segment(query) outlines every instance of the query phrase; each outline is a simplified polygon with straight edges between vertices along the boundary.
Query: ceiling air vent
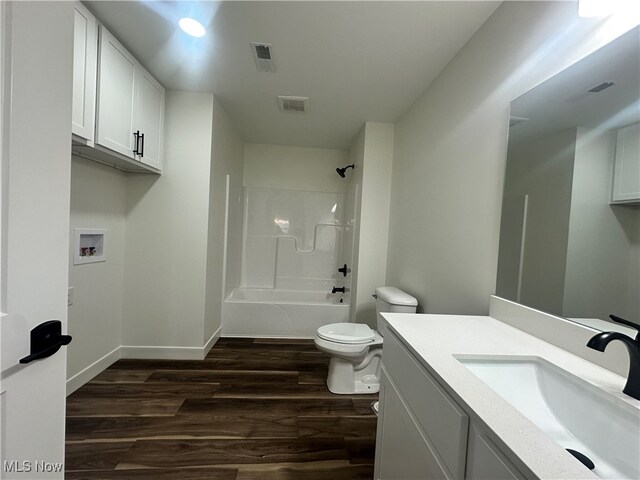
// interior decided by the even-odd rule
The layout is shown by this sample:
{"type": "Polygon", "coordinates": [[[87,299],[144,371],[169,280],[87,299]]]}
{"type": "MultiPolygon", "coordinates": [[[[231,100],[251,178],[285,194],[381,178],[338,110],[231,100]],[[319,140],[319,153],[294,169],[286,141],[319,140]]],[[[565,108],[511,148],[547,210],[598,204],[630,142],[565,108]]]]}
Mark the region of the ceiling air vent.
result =
{"type": "Polygon", "coordinates": [[[305,113],[308,111],[309,101],[309,97],[287,96],[277,96],[279,108],[284,112],[301,113],[305,113]]]}
{"type": "Polygon", "coordinates": [[[588,92],[594,93],[598,93],[614,85],[616,85],[612,82],[604,82],[588,90],[588,92]]]}
{"type": "Polygon", "coordinates": [[[272,57],[272,45],[264,43],[251,42],[251,46],[254,58],[258,71],[263,72],[276,72],[275,64],[272,57]]]}

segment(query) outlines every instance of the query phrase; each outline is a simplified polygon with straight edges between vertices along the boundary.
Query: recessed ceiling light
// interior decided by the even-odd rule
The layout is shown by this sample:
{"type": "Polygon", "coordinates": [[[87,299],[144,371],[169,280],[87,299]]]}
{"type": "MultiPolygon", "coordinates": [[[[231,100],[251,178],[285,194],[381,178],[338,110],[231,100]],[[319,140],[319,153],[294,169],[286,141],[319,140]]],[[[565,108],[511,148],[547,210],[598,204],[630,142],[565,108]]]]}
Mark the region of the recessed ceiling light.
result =
{"type": "Polygon", "coordinates": [[[640,14],[640,9],[637,0],[579,0],[578,13],[580,17],[607,17],[615,14],[636,17],[640,14]]]}
{"type": "Polygon", "coordinates": [[[613,13],[614,9],[611,3],[607,0],[579,0],[578,11],[578,15],[585,18],[594,17],[605,17],[610,15],[613,13]]]}
{"type": "Polygon", "coordinates": [[[203,25],[199,22],[192,18],[186,17],[179,20],[179,25],[184,32],[191,36],[196,37],[201,37],[205,35],[206,31],[203,25]]]}

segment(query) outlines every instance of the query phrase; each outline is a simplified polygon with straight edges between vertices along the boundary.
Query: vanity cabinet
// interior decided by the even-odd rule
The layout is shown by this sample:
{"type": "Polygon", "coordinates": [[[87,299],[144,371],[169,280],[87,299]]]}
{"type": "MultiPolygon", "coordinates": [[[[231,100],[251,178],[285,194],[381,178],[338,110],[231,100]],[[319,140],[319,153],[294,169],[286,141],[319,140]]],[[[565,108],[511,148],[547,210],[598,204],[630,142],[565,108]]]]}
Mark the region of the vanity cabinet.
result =
{"type": "Polygon", "coordinates": [[[390,381],[383,366],[381,375],[382,381],[379,399],[381,408],[378,424],[375,473],[374,478],[379,479],[397,480],[436,479],[447,479],[451,478],[433,446],[421,430],[417,421],[406,404],[402,399],[395,385],[390,381]]]}
{"type": "Polygon", "coordinates": [[[72,133],[74,142],[90,146],[94,145],[97,72],[98,37],[98,24],[96,19],[81,3],[75,3],[74,8],[74,40],[73,73],[72,120],[72,133]]]}
{"type": "Polygon", "coordinates": [[[615,153],[612,196],[611,203],[640,203],[640,156],[637,154],[640,149],[640,122],[632,125],[619,129],[616,136],[616,149],[615,153]]]}
{"type": "Polygon", "coordinates": [[[96,143],[119,154],[157,169],[161,169],[162,133],[164,106],[164,89],[118,41],[106,28],[100,27],[98,100],[97,111],[96,143]]]}
{"type": "Polygon", "coordinates": [[[525,478],[509,461],[506,456],[470,418],[469,414],[451,397],[390,329],[385,329],[375,464],[374,478],[378,480],[406,480],[437,479],[512,480],[525,478]]]}

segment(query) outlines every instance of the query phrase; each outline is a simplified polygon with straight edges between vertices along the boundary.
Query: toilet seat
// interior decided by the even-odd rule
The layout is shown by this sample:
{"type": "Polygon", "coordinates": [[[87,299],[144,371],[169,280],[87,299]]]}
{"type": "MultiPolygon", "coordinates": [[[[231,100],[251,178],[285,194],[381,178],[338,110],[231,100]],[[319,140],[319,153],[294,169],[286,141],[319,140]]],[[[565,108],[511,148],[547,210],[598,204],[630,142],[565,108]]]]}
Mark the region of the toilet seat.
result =
{"type": "Polygon", "coordinates": [[[317,331],[318,337],[328,341],[345,344],[365,344],[373,342],[375,338],[375,333],[367,324],[347,323],[335,323],[320,327],[317,331]]]}

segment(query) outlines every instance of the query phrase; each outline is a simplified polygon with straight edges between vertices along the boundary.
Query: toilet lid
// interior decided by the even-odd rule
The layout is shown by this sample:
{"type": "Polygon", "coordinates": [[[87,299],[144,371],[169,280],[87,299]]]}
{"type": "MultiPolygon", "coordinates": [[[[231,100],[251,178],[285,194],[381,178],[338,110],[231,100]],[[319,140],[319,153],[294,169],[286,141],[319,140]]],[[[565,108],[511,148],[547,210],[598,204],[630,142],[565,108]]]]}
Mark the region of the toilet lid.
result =
{"type": "Polygon", "coordinates": [[[374,332],[367,324],[347,323],[335,323],[320,327],[317,332],[319,337],[331,341],[349,344],[358,344],[371,342],[375,337],[374,332]]]}

